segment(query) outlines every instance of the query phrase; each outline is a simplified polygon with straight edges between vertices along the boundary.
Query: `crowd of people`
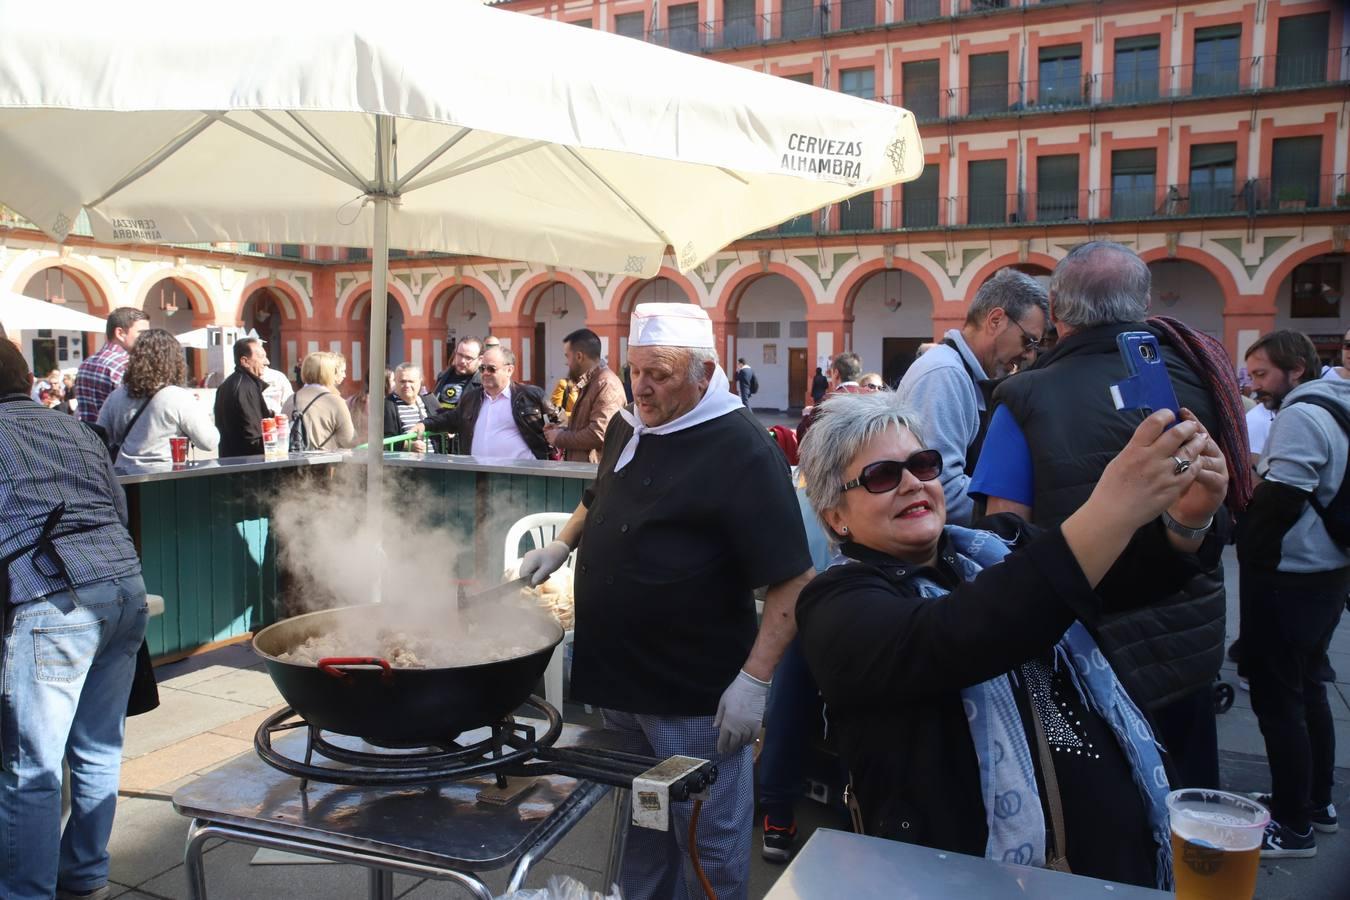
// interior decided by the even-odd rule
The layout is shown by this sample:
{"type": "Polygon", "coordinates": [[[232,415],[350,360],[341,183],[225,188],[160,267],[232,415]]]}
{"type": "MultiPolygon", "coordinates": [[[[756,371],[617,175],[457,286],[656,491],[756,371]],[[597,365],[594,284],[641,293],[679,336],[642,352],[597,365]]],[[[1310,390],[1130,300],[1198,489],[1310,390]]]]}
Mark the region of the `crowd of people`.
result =
{"type": "MultiPolygon", "coordinates": [[[[1148,316],[1150,270],[1128,247],[1096,241],[1071,249],[1045,284],[1011,268],[997,273],[971,298],[964,323],[924,349],[893,388],[846,351],[815,372],[799,427],[765,429],[749,409],[758,378],[745,360],[724,371],[706,311],[692,304],[641,303],[634,309],[625,368],[611,371],[597,334],[582,327],[561,341],[567,372],[551,393],[517,379],[515,352],[492,338],[457,340],[434,381],[410,363],[385,373],[382,432],[412,451],[596,463],[596,476],[556,540],[525,555],[519,572],[539,584],[576,552],[573,699],[600,709],[606,727],[635,752],[715,759],[720,772],[697,821],[697,858],[717,897],[746,897],[757,805],[765,858],[791,858],[805,751],[824,713],[844,767],[853,828],[869,835],[1139,885],[1168,887],[1173,873],[1165,798],[1169,788],[1224,788],[1220,774],[1214,696],[1227,627],[1223,547],[1236,543],[1240,575],[1240,640],[1234,648],[1266,745],[1272,784],[1262,856],[1307,858],[1338,824],[1331,798],[1335,735],[1327,696],[1328,646],[1350,594],[1350,333],[1339,366],[1324,368],[1309,337],[1288,330],[1267,333],[1245,350],[1243,382],[1221,343],[1173,319],[1148,316]],[[1125,375],[1120,337],[1141,331],[1156,345],[1181,409],[1150,411],[1111,400],[1125,375]]],[[[9,567],[7,658],[4,727],[39,734],[30,747],[6,736],[0,808],[0,887],[7,896],[91,896],[107,878],[108,798],[130,656],[144,629],[144,594],[113,472],[93,432],[50,408],[31,373],[11,345],[0,341],[1,556],[9,567]],[[18,646],[37,627],[78,614],[94,622],[71,695],[34,676],[18,646]],[[53,798],[63,752],[73,752],[78,801],[64,839],[53,798]],[[102,712],[84,717],[81,690],[99,696],[102,712]]],[[[226,456],[262,453],[262,418],[281,411],[313,450],[359,444],[367,400],[343,401],[347,361],[336,352],[309,353],[290,397],[272,398],[264,343],[240,339],[210,417],[185,383],[182,349],[135,310],[113,311],[106,345],[83,365],[74,385],[75,411],[132,462],[160,460],[175,435],[226,456]]],[[[633,831],[620,881],[624,898],[696,896],[688,871],[691,804],[675,804],[670,831],[633,831]]]]}

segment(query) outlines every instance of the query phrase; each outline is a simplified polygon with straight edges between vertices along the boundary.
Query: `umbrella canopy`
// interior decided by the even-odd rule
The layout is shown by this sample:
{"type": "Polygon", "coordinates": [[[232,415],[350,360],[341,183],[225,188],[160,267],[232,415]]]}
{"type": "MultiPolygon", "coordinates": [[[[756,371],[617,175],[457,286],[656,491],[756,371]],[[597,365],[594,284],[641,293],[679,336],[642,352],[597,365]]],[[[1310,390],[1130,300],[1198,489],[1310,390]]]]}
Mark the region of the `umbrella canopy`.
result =
{"type": "Polygon", "coordinates": [[[43,329],[67,331],[79,331],[103,333],[106,327],[105,320],[71,308],[7,291],[0,291],[0,323],[7,333],[43,329]]]}
{"type": "Polygon", "coordinates": [[[390,246],[516,259],[651,277],[670,245],[684,271],[740,236],[861,192],[918,176],[923,156],[913,116],[903,110],[604,33],[462,1],[391,0],[378,8],[343,0],[322,6],[240,0],[206,26],[185,28],[179,14],[129,16],[117,4],[0,4],[0,199],[61,241],[83,207],[100,241],[240,241],[375,246],[370,199],[388,196],[397,206],[388,226],[390,246]]]}

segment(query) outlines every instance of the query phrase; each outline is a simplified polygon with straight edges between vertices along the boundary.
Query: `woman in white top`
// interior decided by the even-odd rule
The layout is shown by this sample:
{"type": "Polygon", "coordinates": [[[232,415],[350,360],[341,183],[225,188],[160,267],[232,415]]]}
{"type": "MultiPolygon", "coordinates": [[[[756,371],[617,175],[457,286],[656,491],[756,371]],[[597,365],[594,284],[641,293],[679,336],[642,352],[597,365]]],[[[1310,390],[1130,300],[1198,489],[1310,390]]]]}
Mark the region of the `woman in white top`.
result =
{"type": "Polygon", "coordinates": [[[182,386],[188,376],[183,348],[172,334],[162,329],[149,329],[139,337],[132,349],[122,384],[112,393],[101,408],[98,421],[112,443],[121,445],[118,463],[171,462],[169,438],[186,435],[197,448],[213,452],[218,447],[219,434],[206,407],[192,392],[182,386]]]}
{"type": "Polygon", "coordinates": [[[1341,352],[1341,365],[1329,367],[1324,371],[1321,377],[1325,379],[1331,379],[1350,380],[1350,330],[1348,330],[1343,337],[1341,352]]]}
{"type": "Polygon", "coordinates": [[[326,351],[311,352],[302,363],[300,372],[305,385],[284,403],[283,412],[290,418],[292,431],[297,427],[297,420],[303,416],[307,449],[330,450],[355,446],[359,441],[349,408],[338,392],[338,386],[345,380],[347,372],[346,361],[342,354],[326,351]]]}

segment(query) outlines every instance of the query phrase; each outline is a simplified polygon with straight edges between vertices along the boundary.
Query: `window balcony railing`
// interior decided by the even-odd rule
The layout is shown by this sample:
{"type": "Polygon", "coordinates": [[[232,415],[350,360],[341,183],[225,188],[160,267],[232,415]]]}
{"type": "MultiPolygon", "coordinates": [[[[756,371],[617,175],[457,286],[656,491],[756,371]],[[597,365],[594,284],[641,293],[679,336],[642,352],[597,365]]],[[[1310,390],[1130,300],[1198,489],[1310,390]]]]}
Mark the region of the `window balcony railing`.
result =
{"type": "Polygon", "coordinates": [[[877,201],[855,198],[758,232],[750,237],[938,229],[952,227],[986,227],[1065,223],[1269,214],[1342,209],[1350,211],[1350,185],[1345,174],[1250,179],[1240,183],[1195,182],[1118,191],[1108,189],[1023,191],[1005,194],[964,195],[877,201]]]}

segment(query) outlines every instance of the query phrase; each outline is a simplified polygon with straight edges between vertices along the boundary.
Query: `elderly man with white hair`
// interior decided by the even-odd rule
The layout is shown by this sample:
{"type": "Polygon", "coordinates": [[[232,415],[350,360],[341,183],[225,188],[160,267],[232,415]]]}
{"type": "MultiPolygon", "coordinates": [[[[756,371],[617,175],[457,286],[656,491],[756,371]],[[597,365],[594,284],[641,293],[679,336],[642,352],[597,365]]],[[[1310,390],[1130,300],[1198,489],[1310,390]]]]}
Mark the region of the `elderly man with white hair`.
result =
{"type": "MultiPolygon", "coordinates": [[[[574,699],[603,708],[606,727],[626,734],[633,749],[663,757],[682,755],[716,760],[720,775],[699,815],[697,847],[701,865],[719,899],[746,898],[750,847],[753,830],[753,774],[750,747],[759,731],[771,676],[795,629],[794,607],[798,593],[814,574],[790,474],[779,448],[733,393],[717,360],[711,323],[703,309],[686,303],[640,304],[633,313],[628,355],[636,404],[612,418],[605,435],[596,481],[554,543],[526,554],[520,571],[539,584],[579,546],[575,576],[576,622],[572,683],[574,699]],[[763,621],[756,632],[753,589],[768,585],[763,621]]],[[[702,896],[698,885],[687,881],[683,864],[692,804],[675,804],[668,833],[637,829],[628,838],[621,888],[626,900],[702,896]]]]}

